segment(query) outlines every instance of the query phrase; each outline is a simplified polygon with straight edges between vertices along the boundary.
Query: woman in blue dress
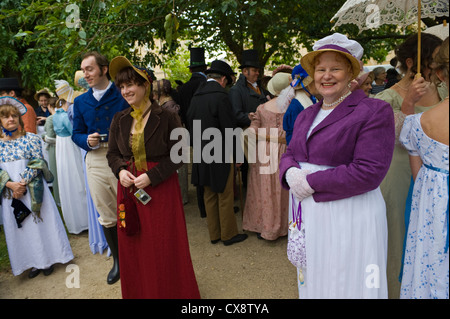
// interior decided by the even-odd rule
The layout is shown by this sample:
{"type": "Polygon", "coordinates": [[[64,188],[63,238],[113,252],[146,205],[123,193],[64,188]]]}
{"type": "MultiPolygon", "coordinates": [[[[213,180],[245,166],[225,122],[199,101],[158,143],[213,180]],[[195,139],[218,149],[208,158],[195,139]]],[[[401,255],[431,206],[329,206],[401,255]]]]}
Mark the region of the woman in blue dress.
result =
{"type": "Polygon", "coordinates": [[[43,157],[41,140],[38,135],[24,132],[21,116],[26,113],[26,107],[16,99],[9,97],[0,97],[0,150],[0,183],[1,205],[0,211],[2,215],[5,235],[12,271],[16,277],[25,271],[31,269],[28,276],[32,278],[36,276],[43,270],[45,276],[52,273],[54,263],[67,263],[73,259],[73,255],[66,232],[53,197],[47,185],[53,178],[43,157]]]}
{"type": "MultiPolygon", "coordinates": [[[[449,215],[448,205],[449,201],[449,102],[448,96],[434,108],[419,114],[411,115],[406,118],[400,135],[400,141],[409,152],[411,169],[414,181],[410,217],[407,235],[401,289],[401,298],[441,299],[449,297],[449,266],[448,251],[449,239],[448,235],[449,215]]],[[[434,69],[436,76],[449,87],[449,41],[447,37],[435,58],[434,69]]]]}

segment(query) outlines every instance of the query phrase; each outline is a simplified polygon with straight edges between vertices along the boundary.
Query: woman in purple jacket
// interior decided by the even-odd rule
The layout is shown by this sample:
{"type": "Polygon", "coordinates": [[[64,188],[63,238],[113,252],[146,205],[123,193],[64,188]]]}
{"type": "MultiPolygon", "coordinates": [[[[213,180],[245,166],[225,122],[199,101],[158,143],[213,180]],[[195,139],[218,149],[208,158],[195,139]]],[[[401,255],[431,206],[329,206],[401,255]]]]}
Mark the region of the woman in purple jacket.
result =
{"type": "Polygon", "coordinates": [[[293,202],[290,212],[292,222],[290,240],[299,235],[304,243],[304,248],[294,252],[288,247],[288,256],[291,261],[301,259],[303,263],[296,265],[299,271],[299,298],[387,298],[386,271],[387,231],[385,205],[379,186],[389,167],[392,157],[395,137],[393,111],[388,103],[367,97],[362,90],[350,91],[350,82],[357,77],[360,71],[360,64],[357,56],[361,57],[363,49],[357,42],[348,39],[343,35],[336,33],[316,42],[312,51],[303,57],[300,63],[314,79],[315,85],[324,99],[301,112],[295,123],[292,140],[280,163],[280,179],[283,187],[290,189],[293,202]]]}

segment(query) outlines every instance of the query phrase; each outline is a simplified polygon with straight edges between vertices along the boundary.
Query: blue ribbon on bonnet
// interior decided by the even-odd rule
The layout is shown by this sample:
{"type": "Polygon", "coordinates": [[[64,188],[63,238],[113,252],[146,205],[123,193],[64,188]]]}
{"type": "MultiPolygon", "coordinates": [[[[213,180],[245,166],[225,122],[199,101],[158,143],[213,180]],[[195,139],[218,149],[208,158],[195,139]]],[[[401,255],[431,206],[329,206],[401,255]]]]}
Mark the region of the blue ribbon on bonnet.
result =
{"type": "Polygon", "coordinates": [[[310,93],[305,86],[304,87],[303,81],[309,76],[305,69],[299,64],[295,66],[293,70],[291,75],[294,80],[292,81],[290,85],[294,88],[300,83],[302,87],[310,96],[311,100],[315,103],[317,103],[317,101],[313,94],[310,93]]]}

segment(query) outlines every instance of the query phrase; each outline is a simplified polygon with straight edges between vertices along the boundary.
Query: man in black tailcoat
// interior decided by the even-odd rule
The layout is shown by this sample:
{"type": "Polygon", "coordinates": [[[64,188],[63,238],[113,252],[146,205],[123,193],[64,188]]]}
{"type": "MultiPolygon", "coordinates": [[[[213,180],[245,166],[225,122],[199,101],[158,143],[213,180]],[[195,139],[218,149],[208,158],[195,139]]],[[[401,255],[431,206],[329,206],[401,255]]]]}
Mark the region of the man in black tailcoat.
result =
{"type": "Polygon", "coordinates": [[[185,125],[189,131],[188,123],[186,121],[186,114],[188,109],[190,105],[191,100],[194,94],[198,88],[202,83],[206,82],[206,77],[205,72],[207,68],[207,64],[205,62],[205,52],[204,48],[190,48],[190,64],[188,67],[192,75],[190,79],[184,84],[180,87],[179,92],[180,118],[185,125]]]}
{"type": "MultiPolygon", "coordinates": [[[[258,106],[267,102],[267,98],[266,97],[269,93],[259,86],[259,79],[261,67],[258,60],[258,51],[253,49],[251,50],[244,50],[242,54],[240,69],[243,70],[235,85],[231,88],[229,92],[234,114],[237,121],[237,125],[242,128],[245,129],[250,126],[249,112],[250,113],[256,112],[258,106]]],[[[248,164],[246,160],[241,167],[243,184],[245,188],[247,184],[248,164]]]]}
{"type": "MultiPolygon", "coordinates": [[[[180,87],[178,95],[178,102],[180,106],[180,116],[183,124],[185,125],[186,129],[190,130],[189,124],[186,119],[186,114],[191,102],[192,97],[200,85],[206,82],[206,77],[205,72],[207,68],[207,64],[205,62],[205,52],[204,48],[189,48],[190,52],[190,62],[189,69],[192,75],[189,81],[188,81],[180,87]]],[[[204,195],[203,186],[196,186],[197,196],[197,204],[200,211],[200,215],[202,218],[206,217],[206,213],[203,199],[204,195]]]]}
{"type": "Polygon", "coordinates": [[[196,92],[187,111],[187,119],[189,123],[191,139],[194,151],[193,156],[194,160],[192,168],[192,184],[204,187],[204,201],[206,210],[208,227],[211,243],[215,244],[222,240],[225,246],[246,240],[247,234],[238,234],[237,222],[234,213],[234,162],[244,158],[242,152],[235,154],[239,150],[235,145],[239,145],[234,137],[231,141],[226,134],[226,129],[235,130],[236,122],[226,88],[227,83],[231,83],[233,71],[227,63],[216,59],[211,64],[211,68],[206,71],[208,79],[196,92]],[[214,133],[212,140],[201,138],[206,130],[214,133]]]}

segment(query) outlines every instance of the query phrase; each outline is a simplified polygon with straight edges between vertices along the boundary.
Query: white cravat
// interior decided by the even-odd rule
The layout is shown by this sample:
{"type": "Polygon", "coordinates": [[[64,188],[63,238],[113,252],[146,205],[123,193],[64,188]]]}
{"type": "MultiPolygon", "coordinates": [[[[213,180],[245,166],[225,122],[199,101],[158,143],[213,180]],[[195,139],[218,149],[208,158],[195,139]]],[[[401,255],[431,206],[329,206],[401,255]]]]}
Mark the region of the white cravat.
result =
{"type": "Polygon", "coordinates": [[[246,81],[250,84],[256,89],[258,86],[257,82],[252,83],[248,81],[246,81]]]}
{"type": "Polygon", "coordinates": [[[110,87],[111,87],[112,83],[110,80],[109,83],[106,89],[102,90],[99,90],[95,88],[91,88],[93,89],[93,94],[94,98],[98,101],[100,101],[103,96],[110,87]]]}

